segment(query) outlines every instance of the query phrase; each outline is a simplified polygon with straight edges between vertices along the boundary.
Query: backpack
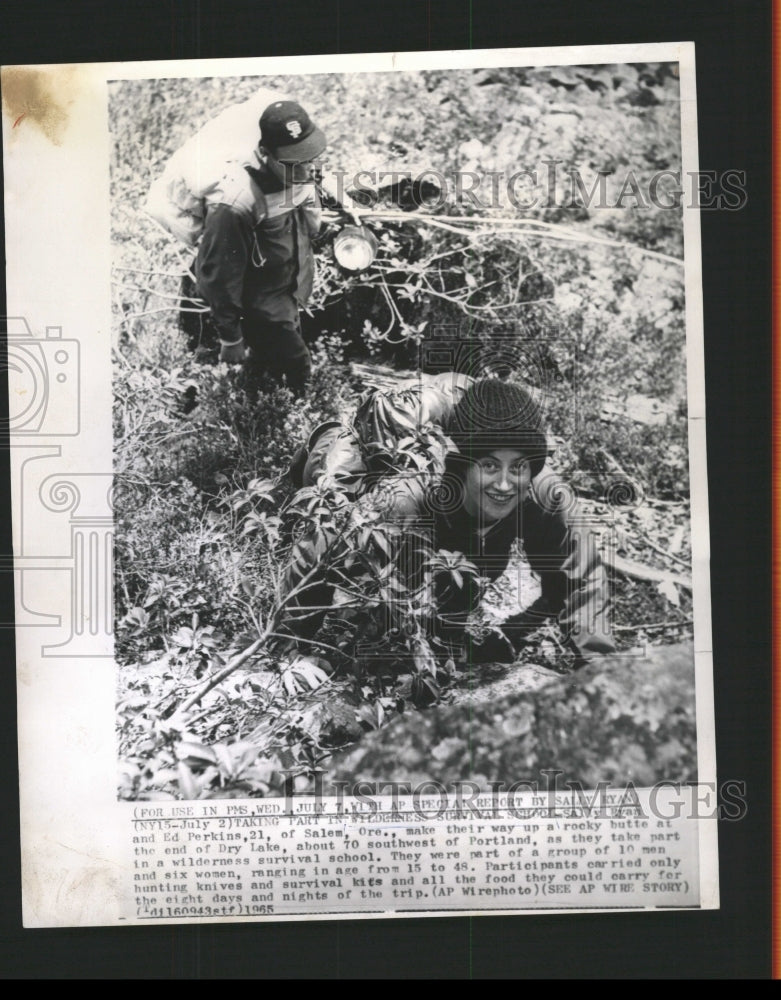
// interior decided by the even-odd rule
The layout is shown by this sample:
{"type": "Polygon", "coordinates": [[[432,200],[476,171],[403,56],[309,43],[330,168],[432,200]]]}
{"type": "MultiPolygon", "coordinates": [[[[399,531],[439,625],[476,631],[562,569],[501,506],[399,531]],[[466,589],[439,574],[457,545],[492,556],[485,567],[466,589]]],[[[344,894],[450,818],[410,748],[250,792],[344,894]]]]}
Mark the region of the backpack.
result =
{"type": "Polygon", "coordinates": [[[225,178],[239,170],[259,138],[259,120],[266,107],[275,101],[289,99],[285,96],[263,87],[246,101],[228,107],[205,125],[172,154],[162,173],[151,185],[143,209],[153,220],[186,245],[192,247],[196,245],[203,231],[208,203],[219,199],[225,178]]]}
{"type": "Polygon", "coordinates": [[[401,382],[394,390],[374,389],[363,395],[353,416],[346,425],[333,420],[321,425],[311,434],[307,447],[307,456],[299,485],[313,485],[322,474],[354,496],[362,495],[382,478],[398,475],[404,480],[410,480],[410,470],[393,469],[397,447],[407,439],[420,454],[420,461],[413,466],[419,480],[422,473],[439,473],[443,470],[446,451],[414,444],[417,434],[432,425],[445,433],[455,405],[472,382],[469,376],[447,371],[438,375],[421,374],[401,382]]]}

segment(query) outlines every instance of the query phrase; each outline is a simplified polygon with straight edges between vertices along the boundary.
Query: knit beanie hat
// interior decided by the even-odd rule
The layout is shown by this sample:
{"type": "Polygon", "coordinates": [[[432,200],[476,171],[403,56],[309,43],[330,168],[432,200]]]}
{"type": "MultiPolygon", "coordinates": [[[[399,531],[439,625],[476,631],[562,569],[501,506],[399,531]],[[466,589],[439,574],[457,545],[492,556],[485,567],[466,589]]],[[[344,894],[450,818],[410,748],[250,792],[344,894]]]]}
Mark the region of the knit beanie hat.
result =
{"type": "Polygon", "coordinates": [[[544,465],[548,450],[547,437],[539,407],[526,390],[517,385],[491,378],[474,381],[454,407],[447,431],[464,458],[478,458],[495,450],[510,449],[519,450],[530,463],[532,476],[538,475],[544,465]]]}

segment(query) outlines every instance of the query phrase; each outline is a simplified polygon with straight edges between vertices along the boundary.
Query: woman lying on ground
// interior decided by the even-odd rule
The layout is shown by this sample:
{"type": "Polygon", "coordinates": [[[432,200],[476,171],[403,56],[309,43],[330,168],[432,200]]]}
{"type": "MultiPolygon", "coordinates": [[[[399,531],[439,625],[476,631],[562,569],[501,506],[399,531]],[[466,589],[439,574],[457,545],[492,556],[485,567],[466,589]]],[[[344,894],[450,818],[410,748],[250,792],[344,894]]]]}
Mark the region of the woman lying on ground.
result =
{"type": "MultiPolygon", "coordinates": [[[[291,470],[305,504],[332,487],[350,509],[348,519],[336,520],[330,528],[299,526],[282,591],[291,596],[284,628],[290,635],[316,642],[329,618],[349,618],[362,593],[375,610],[385,594],[386,626],[401,628],[412,607],[424,608],[425,630],[435,654],[465,656],[468,662],[512,662],[532,630],[554,617],[578,667],[595,656],[614,652],[608,616],[608,584],[598,552],[599,527],[584,517],[570,489],[553,473],[548,462],[548,441],[539,407],[523,387],[497,379],[474,380],[454,373],[424,377],[394,393],[376,392],[364,398],[350,426],[327,425],[315,432],[291,470]],[[500,577],[511,565],[515,611],[498,628],[475,628],[472,624],[487,583],[500,577]],[[373,552],[372,560],[362,557],[356,540],[362,537],[373,552]],[[381,583],[372,589],[364,572],[370,564],[381,583]],[[370,529],[380,523],[388,528],[384,543],[370,529]],[[397,602],[387,583],[396,580],[397,602]]],[[[303,510],[295,497],[290,510],[303,510]]]]}

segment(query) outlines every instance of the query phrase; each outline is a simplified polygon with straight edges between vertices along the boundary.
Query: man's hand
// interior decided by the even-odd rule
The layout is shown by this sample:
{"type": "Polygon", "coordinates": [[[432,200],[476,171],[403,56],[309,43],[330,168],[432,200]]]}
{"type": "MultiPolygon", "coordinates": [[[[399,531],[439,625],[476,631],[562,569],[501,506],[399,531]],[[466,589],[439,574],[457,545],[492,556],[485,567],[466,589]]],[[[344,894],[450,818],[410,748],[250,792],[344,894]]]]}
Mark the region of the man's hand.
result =
{"type": "Polygon", "coordinates": [[[238,343],[232,344],[221,343],[219,357],[219,361],[229,364],[240,364],[245,360],[246,354],[246,348],[243,341],[239,341],[238,343]]]}

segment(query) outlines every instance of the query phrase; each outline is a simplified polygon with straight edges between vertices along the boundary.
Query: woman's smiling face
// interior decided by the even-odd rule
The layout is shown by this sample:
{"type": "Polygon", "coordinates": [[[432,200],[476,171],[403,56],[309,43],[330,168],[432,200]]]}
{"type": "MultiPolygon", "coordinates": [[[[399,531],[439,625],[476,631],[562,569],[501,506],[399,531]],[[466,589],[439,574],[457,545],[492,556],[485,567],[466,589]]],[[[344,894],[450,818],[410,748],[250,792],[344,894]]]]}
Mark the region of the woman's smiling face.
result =
{"type": "Polygon", "coordinates": [[[529,463],[518,450],[511,449],[498,449],[469,464],[464,483],[464,508],[469,514],[489,523],[500,520],[514,511],[523,500],[532,478],[529,463]]]}

